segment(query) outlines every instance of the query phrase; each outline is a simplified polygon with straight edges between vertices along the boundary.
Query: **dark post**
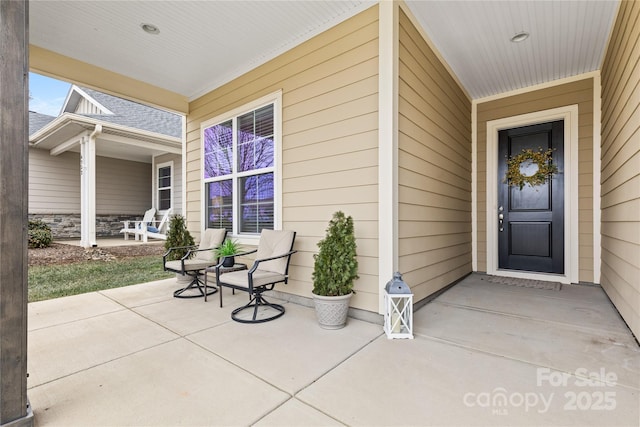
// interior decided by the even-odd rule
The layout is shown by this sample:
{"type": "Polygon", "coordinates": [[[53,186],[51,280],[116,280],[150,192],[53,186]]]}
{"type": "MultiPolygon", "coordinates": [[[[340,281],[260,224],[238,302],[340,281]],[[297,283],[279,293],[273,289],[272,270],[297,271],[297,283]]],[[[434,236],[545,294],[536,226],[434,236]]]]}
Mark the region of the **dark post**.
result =
{"type": "Polygon", "coordinates": [[[28,0],[0,0],[0,426],[33,426],[33,417],[27,401],[27,275],[28,159],[28,0]]]}

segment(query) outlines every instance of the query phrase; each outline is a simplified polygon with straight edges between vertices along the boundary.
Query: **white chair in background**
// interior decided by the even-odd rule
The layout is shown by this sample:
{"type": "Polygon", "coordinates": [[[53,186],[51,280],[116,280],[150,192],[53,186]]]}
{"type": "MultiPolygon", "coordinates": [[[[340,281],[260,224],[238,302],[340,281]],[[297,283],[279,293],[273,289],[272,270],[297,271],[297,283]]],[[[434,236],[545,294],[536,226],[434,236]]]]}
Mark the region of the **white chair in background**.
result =
{"type": "Polygon", "coordinates": [[[128,240],[130,234],[132,234],[137,241],[139,236],[138,231],[144,227],[144,230],[152,222],[154,221],[156,209],[152,208],[145,212],[142,221],[133,221],[127,220],[123,221],[124,228],[120,230],[120,234],[124,234],[124,239],[128,240]]]}
{"type": "Polygon", "coordinates": [[[167,238],[166,234],[168,229],[170,215],[171,215],[172,210],[170,207],[165,213],[162,218],[159,222],[154,220],[149,223],[146,227],[142,227],[136,231],[136,239],[141,240],[144,242],[148,242],[148,238],[153,238],[157,239],[166,240],[167,238]]]}

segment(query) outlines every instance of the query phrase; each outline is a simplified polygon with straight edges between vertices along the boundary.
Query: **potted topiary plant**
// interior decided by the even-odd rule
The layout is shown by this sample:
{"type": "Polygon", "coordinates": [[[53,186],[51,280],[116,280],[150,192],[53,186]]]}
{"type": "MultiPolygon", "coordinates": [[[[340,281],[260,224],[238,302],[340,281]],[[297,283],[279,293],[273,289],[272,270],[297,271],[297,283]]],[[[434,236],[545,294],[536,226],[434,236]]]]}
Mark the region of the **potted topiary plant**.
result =
{"type": "Polygon", "coordinates": [[[171,217],[168,231],[166,236],[167,238],[164,245],[167,250],[171,248],[180,248],[172,250],[167,256],[167,260],[179,260],[186,255],[189,249],[195,245],[194,240],[186,226],[185,218],[181,215],[178,214],[171,217]]]}
{"type": "MultiPolygon", "coordinates": [[[[179,260],[187,254],[188,250],[195,246],[194,240],[186,226],[185,218],[181,215],[177,214],[172,216],[170,220],[165,242],[164,247],[168,251],[165,255],[167,261],[175,260],[179,260]],[[177,248],[170,251],[171,248],[177,248]]],[[[188,276],[177,273],[176,278],[178,282],[184,282],[192,279],[188,276]]]]}
{"type": "Polygon", "coordinates": [[[235,263],[234,255],[240,253],[241,247],[236,240],[226,239],[218,248],[214,249],[215,256],[220,259],[220,258],[224,258],[223,265],[225,267],[233,267],[235,263]]]}
{"type": "Polygon", "coordinates": [[[319,253],[314,255],[314,269],[312,274],[313,284],[313,295],[317,317],[321,327],[327,329],[338,329],[345,326],[347,317],[350,299],[353,293],[353,284],[357,276],[358,265],[353,220],[351,216],[347,216],[341,211],[337,211],[333,216],[326,231],[326,237],[318,243],[319,253]]]}

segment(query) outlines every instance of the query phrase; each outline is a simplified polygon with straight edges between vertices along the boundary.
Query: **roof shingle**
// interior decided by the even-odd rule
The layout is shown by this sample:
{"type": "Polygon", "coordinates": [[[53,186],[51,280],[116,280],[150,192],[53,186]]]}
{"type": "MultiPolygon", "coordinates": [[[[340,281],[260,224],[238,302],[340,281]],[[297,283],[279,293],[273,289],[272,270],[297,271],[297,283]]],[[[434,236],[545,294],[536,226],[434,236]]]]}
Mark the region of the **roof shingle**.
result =
{"type": "Polygon", "coordinates": [[[52,121],[56,119],[56,117],[39,113],[33,111],[29,111],[29,135],[33,134],[44,127],[52,121]]]}
{"type": "Polygon", "coordinates": [[[93,115],[82,114],[85,116],[116,124],[179,138],[182,132],[182,120],[181,116],[176,114],[120,98],[87,88],[81,87],[82,90],[112,112],[115,114],[93,115]]]}

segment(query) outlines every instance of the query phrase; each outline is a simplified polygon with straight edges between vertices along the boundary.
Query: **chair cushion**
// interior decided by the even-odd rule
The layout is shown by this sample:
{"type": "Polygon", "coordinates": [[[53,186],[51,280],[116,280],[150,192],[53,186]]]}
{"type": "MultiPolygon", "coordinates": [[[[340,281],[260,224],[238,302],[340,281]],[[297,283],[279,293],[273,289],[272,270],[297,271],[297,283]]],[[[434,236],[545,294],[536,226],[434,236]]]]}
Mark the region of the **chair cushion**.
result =
{"type": "MultiPolygon", "coordinates": [[[[285,275],[259,269],[253,273],[253,283],[254,287],[257,287],[273,283],[281,282],[285,280],[285,275]]],[[[220,276],[220,282],[236,286],[248,288],[248,273],[246,270],[240,271],[225,273],[220,276]]]]}
{"type": "MultiPolygon", "coordinates": [[[[204,260],[188,259],[190,260],[185,260],[185,271],[203,270],[209,266],[213,265],[213,262],[204,260]]],[[[165,268],[174,271],[179,272],[183,271],[182,270],[181,260],[166,261],[165,268]]]]}
{"type": "MultiPolygon", "coordinates": [[[[257,252],[256,259],[262,259],[280,255],[287,253],[292,249],[293,241],[295,235],[293,231],[283,230],[273,230],[263,229],[261,235],[257,252]]],[[[259,270],[267,271],[284,275],[286,271],[288,258],[284,257],[279,259],[260,263],[259,270]]]]}
{"type": "MultiPolygon", "coordinates": [[[[209,228],[205,230],[205,231],[200,242],[198,249],[213,249],[219,247],[222,243],[226,235],[226,229],[213,229],[209,228]]],[[[196,252],[191,260],[200,260],[215,263],[216,257],[213,251],[202,251],[196,252]]]]}

